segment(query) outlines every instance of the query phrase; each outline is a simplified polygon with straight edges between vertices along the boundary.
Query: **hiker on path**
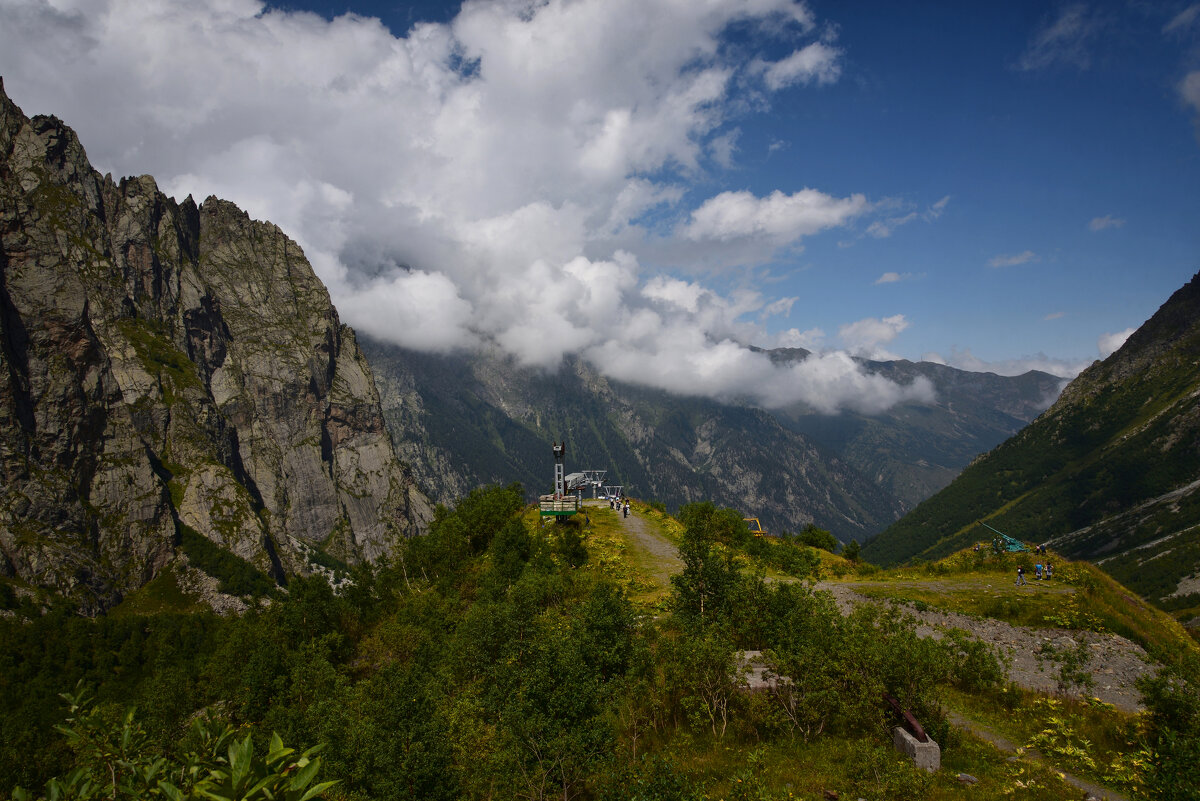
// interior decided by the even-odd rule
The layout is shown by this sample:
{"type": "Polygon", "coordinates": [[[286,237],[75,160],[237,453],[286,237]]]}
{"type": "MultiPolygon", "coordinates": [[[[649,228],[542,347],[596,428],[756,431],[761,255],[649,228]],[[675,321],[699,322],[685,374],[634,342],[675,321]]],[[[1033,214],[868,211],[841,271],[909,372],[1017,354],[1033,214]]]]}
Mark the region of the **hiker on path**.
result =
{"type": "Polygon", "coordinates": [[[1043,576],[1043,566],[1040,562],[1035,565],[1035,577],[1037,580],[1041,580],[1043,576]]]}
{"type": "Polygon", "coordinates": [[[1052,567],[1051,563],[1047,562],[1045,569],[1045,578],[1050,579],[1052,575],[1052,567]]]}
{"type": "Polygon", "coordinates": [[[626,501],[623,508],[623,515],[626,519],[628,517],[630,508],[628,501],[626,501]]]}
{"type": "Polygon", "coordinates": [[[1023,566],[1019,566],[1017,570],[1017,576],[1016,585],[1019,586],[1026,585],[1024,574],[1023,566]]]}

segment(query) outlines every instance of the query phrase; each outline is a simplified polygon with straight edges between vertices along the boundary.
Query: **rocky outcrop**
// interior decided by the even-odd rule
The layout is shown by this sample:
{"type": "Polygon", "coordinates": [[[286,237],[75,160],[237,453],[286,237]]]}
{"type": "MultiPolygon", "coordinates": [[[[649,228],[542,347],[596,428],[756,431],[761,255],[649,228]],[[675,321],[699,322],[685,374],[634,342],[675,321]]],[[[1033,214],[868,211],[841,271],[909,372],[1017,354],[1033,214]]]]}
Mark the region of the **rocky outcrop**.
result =
{"type": "Polygon", "coordinates": [[[25,118],[0,86],[0,573],[70,593],[88,608],[104,608],[147,581],[173,558],[180,530],[188,527],[278,577],[307,570],[292,537],[347,561],[376,558],[429,517],[429,505],[395,457],[372,376],[351,329],[341,324],[326,291],[297,246],[272,224],[254,221],[232,204],[211,197],[198,207],[190,197],[180,204],[162,194],[149,176],[115,181],[92,170],[74,133],[54,117],[25,118]]]}

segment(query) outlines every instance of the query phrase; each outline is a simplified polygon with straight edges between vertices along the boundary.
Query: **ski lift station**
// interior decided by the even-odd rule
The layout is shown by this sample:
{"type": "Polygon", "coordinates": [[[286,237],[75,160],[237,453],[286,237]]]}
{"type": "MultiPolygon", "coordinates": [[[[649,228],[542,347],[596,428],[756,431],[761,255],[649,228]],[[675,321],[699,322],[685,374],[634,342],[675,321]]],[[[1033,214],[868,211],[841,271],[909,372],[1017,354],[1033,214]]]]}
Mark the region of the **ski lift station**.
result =
{"type": "Polygon", "coordinates": [[[564,465],[565,451],[565,441],[559,444],[556,440],[553,444],[553,453],[555,462],[554,485],[554,493],[539,496],[539,509],[542,517],[568,517],[578,513],[581,509],[583,494],[590,486],[592,499],[599,497],[599,493],[602,489],[605,497],[620,497],[622,486],[604,486],[605,470],[588,470],[566,474],[564,465]]]}

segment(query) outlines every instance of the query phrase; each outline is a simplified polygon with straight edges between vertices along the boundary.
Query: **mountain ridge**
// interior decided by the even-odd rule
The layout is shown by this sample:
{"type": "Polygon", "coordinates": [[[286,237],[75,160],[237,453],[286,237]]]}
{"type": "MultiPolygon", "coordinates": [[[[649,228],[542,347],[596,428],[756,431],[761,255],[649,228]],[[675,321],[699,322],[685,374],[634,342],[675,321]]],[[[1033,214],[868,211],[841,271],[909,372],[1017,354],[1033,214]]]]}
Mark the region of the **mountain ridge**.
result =
{"type": "Polygon", "coordinates": [[[1119,580],[1160,603],[1198,590],[1183,591],[1194,581],[1200,558],[1195,532],[1200,516],[1200,369],[1200,273],[1179,290],[1111,356],[1090,366],[1066,387],[1058,400],[1027,428],[975,462],[952,485],[923,504],[863,549],[867,556],[889,564],[917,556],[932,558],[985,537],[979,519],[1028,541],[1047,542],[1067,556],[1098,561],[1119,580]]]}

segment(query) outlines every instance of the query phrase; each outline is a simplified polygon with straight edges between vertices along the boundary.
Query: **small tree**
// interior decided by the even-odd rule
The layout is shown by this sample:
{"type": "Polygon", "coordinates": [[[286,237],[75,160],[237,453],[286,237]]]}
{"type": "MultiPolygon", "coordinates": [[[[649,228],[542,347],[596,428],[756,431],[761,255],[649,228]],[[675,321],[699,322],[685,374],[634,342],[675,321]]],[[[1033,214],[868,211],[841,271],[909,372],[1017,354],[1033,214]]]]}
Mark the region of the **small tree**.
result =
{"type": "Polygon", "coordinates": [[[860,545],[856,539],[852,539],[843,547],[842,556],[846,559],[852,562],[857,562],[860,556],[860,545]]]}

